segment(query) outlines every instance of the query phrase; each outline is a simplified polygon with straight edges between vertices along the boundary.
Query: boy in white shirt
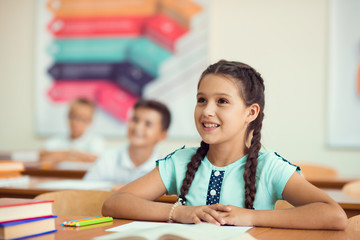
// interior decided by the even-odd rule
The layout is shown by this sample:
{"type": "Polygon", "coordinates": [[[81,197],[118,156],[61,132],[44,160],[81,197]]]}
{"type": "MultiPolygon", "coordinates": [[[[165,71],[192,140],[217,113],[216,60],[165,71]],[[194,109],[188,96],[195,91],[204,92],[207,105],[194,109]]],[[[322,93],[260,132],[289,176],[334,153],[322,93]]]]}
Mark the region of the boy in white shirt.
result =
{"type": "Polygon", "coordinates": [[[133,114],[128,126],[127,138],[129,143],[123,146],[108,150],[102,155],[99,158],[83,178],[86,180],[110,181],[116,184],[126,184],[144,175],[152,170],[155,166],[155,161],[159,159],[154,150],[156,144],[163,140],[167,137],[167,133],[171,120],[170,110],[163,104],[157,101],[140,99],[134,106],[133,114]]]}
{"type": "Polygon", "coordinates": [[[55,136],[46,141],[44,145],[44,150],[40,151],[40,160],[45,165],[54,165],[60,162],[65,161],[90,162],[91,163],[95,161],[105,148],[105,143],[104,139],[96,135],[90,133],[88,130],[91,124],[95,110],[95,104],[87,99],[79,98],[71,102],[69,109],[68,119],[69,123],[70,133],[55,136]]]}

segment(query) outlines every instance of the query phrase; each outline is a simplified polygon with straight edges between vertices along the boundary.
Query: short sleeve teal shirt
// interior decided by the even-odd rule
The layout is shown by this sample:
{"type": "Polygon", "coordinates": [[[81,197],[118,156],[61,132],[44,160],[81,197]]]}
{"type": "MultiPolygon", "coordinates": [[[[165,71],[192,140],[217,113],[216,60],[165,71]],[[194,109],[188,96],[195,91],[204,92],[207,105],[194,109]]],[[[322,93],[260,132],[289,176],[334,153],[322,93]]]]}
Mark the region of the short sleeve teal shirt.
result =
{"type": "MultiPolygon", "coordinates": [[[[244,207],[244,183],[243,176],[247,155],[233,163],[224,167],[217,167],[211,164],[206,156],[202,161],[199,168],[196,173],[186,198],[186,205],[193,206],[206,205],[209,183],[213,170],[224,171],[223,178],[220,189],[220,198],[219,203],[229,205],[244,207]]],[[[256,186],[257,190],[253,207],[257,210],[273,209],[277,200],[282,199],[282,192],[287,182],[294,172],[297,171],[300,173],[300,168],[292,164],[274,152],[260,152],[258,159],[258,163],[256,177],[256,186]]],[[[157,161],[161,178],[167,190],[168,194],[173,194],[180,195],[180,190],[186,171],[188,162],[190,161],[192,155],[196,153],[197,147],[191,148],[183,148],[178,150],[164,158],[157,161]]]]}

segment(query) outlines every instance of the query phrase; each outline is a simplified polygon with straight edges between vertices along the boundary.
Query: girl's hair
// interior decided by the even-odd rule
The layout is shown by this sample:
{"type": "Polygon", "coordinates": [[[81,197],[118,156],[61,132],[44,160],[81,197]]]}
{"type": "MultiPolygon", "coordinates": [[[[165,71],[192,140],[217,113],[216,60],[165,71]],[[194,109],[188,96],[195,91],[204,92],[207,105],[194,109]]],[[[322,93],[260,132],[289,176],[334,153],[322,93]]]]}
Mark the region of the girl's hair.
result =
{"type": "MultiPolygon", "coordinates": [[[[261,133],[262,123],[264,116],[264,84],[261,75],[254,69],[250,66],[239,62],[220,60],[220,61],[209,66],[202,74],[198,84],[198,89],[202,79],[207,75],[211,74],[220,75],[234,80],[239,89],[240,96],[241,96],[247,106],[257,103],[260,107],[259,113],[256,119],[249,124],[246,132],[247,140],[252,132],[251,144],[249,148],[243,177],[245,184],[245,208],[253,209],[253,204],[255,199],[256,189],[256,176],[257,160],[261,146],[261,133]]],[[[187,166],[187,170],[180,191],[180,198],[186,201],[185,197],[188,192],[196,172],[201,162],[206,155],[209,149],[209,145],[202,141],[201,145],[193,156],[187,166]]]]}

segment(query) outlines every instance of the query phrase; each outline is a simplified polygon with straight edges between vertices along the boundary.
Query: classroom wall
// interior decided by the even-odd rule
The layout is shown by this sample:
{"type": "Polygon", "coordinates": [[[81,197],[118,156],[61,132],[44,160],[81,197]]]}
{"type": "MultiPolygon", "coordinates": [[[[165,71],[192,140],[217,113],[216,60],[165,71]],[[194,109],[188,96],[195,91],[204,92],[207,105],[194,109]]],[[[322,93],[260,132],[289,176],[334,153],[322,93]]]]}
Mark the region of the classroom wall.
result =
{"type": "MultiPolygon", "coordinates": [[[[267,149],[276,151],[290,161],[324,164],[338,168],[342,175],[355,176],[360,177],[360,149],[330,149],[326,144],[327,71],[328,43],[328,0],[223,0],[211,0],[210,21],[210,57],[211,63],[222,58],[242,61],[255,67],[262,75],[265,80],[266,94],[265,120],[263,126],[263,144],[267,149]]],[[[44,140],[36,136],[34,126],[34,54],[35,0],[0,0],[0,151],[39,148],[44,140]]],[[[183,145],[198,145],[198,140],[181,140],[170,139],[160,145],[159,151],[165,154],[183,145]]],[[[125,139],[110,139],[110,145],[122,144],[125,139]]]]}

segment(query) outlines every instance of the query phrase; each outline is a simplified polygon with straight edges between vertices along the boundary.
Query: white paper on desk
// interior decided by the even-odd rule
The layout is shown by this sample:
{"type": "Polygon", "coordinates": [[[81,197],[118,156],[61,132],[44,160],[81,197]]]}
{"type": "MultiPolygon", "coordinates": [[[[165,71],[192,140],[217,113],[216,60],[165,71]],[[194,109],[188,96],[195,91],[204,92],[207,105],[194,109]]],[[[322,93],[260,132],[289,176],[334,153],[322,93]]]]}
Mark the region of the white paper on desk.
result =
{"type": "Polygon", "coordinates": [[[112,228],[105,230],[108,231],[115,232],[119,232],[128,230],[132,230],[135,229],[139,231],[153,228],[157,227],[173,225],[184,225],[179,223],[174,223],[156,222],[145,222],[135,221],[130,223],[122,225],[112,228]]]}
{"type": "Polygon", "coordinates": [[[86,162],[68,161],[60,161],[62,162],[58,162],[56,166],[58,168],[56,169],[65,170],[89,170],[93,164],[93,162],[86,162]]]}
{"type": "Polygon", "coordinates": [[[0,187],[14,187],[28,185],[30,183],[30,179],[29,176],[25,175],[25,176],[10,178],[6,178],[0,179],[0,187]]]}
{"type": "Polygon", "coordinates": [[[65,189],[86,190],[102,190],[109,191],[113,189],[116,185],[115,186],[112,182],[104,181],[99,181],[79,180],[61,180],[59,181],[53,181],[41,183],[37,185],[37,188],[54,189],[65,189]]]}
{"type": "Polygon", "coordinates": [[[16,161],[31,162],[35,162],[39,160],[39,152],[35,150],[31,151],[31,150],[27,151],[15,151],[11,153],[11,160],[16,161]]]}
{"type": "Polygon", "coordinates": [[[94,238],[94,240],[106,240],[119,239],[127,237],[142,237],[146,239],[153,240],[158,239],[162,236],[166,234],[172,234],[184,238],[191,240],[194,239],[215,239],[219,240],[223,239],[230,240],[238,240],[242,239],[246,240],[255,239],[251,236],[245,232],[252,227],[219,226],[210,223],[192,224],[179,224],[169,223],[147,222],[131,222],[133,223],[126,224],[113,228],[106,230],[109,231],[116,231],[117,233],[110,234],[99,237],[94,238]]]}

